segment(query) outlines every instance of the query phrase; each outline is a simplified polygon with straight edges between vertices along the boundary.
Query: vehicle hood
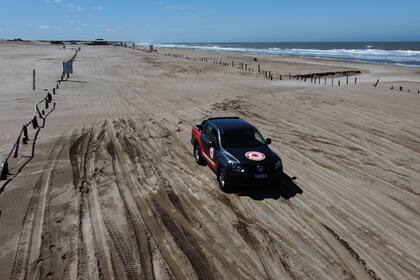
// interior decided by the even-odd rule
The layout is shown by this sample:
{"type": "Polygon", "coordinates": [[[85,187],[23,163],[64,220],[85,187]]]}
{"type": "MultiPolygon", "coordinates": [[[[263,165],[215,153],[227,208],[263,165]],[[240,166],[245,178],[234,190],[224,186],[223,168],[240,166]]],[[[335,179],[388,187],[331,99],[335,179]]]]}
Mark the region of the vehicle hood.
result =
{"type": "Polygon", "coordinates": [[[240,164],[245,165],[253,165],[270,164],[274,164],[279,160],[279,156],[275,153],[267,146],[256,146],[254,147],[224,148],[224,149],[227,154],[228,158],[232,158],[232,161],[235,161],[240,164]],[[265,158],[264,160],[258,161],[248,159],[245,155],[248,152],[258,152],[264,154],[265,158]]]}

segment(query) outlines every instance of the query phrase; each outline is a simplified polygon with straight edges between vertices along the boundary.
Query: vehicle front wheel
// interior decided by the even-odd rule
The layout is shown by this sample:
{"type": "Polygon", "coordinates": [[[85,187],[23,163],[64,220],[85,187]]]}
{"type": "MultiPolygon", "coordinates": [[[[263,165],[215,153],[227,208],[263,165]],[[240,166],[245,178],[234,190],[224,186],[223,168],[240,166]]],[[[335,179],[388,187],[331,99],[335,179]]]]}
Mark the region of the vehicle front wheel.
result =
{"type": "Polygon", "coordinates": [[[202,156],[201,152],[198,146],[199,145],[194,145],[194,157],[197,164],[201,165],[205,165],[206,163],[203,157],[202,156]]]}
{"type": "Polygon", "coordinates": [[[230,192],[232,189],[232,184],[229,179],[227,173],[225,169],[221,169],[218,173],[217,178],[220,189],[225,192],[230,192]]]}

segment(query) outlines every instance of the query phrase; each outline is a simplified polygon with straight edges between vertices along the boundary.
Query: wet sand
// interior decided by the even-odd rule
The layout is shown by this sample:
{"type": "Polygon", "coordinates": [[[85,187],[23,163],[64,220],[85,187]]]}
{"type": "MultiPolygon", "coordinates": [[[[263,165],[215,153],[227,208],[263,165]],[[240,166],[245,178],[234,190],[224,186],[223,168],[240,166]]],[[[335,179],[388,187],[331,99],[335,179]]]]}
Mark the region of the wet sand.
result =
{"type": "MultiPolygon", "coordinates": [[[[191,57],[214,57],[257,64],[272,72],[303,74],[328,71],[361,70],[358,85],[334,87],[299,81],[277,80],[269,81],[256,74],[224,66],[117,47],[83,47],[75,62],[75,75],[62,84],[54,99],[57,108],[49,116],[36,141],[35,156],[0,194],[0,279],[219,279],[420,279],[420,165],[420,94],[419,69],[297,58],[258,56],[258,62],[253,62],[253,56],[173,50],[161,50],[191,57]],[[273,188],[241,189],[229,194],[221,192],[211,171],[194,163],[190,141],[191,126],[210,116],[226,116],[237,115],[255,124],[265,136],[273,139],[272,148],[282,156],[286,174],[281,185],[273,188]],[[411,89],[410,93],[390,89],[391,85],[411,89]],[[381,81],[376,89],[373,84],[379,77],[381,81]]],[[[7,85],[1,88],[0,152],[8,151],[22,122],[31,117],[36,99],[32,96],[30,74],[25,86],[20,83],[21,69],[32,69],[35,60],[46,68],[39,88],[52,88],[60,75],[61,62],[72,55],[72,51],[46,45],[15,44],[12,49],[0,43],[0,61],[17,61],[0,70],[0,75],[7,85]]],[[[20,167],[18,159],[11,163],[12,174],[20,167]]],[[[20,155],[26,156],[30,149],[24,146],[20,155]]]]}

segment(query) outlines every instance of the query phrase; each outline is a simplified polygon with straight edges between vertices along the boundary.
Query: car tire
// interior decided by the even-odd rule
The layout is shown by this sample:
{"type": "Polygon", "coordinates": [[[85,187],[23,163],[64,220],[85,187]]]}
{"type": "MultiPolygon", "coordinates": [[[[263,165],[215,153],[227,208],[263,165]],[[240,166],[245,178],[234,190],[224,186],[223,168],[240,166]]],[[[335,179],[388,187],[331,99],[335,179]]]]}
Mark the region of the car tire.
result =
{"type": "Polygon", "coordinates": [[[232,184],[229,179],[227,175],[227,173],[225,169],[221,169],[218,173],[217,175],[217,179],[220,189],[224,192],[230,192],[232,189],[232,184]]]}
{"type": "Polygon", "coordinates": [[[194,152],[193,150],[195,160],[197,164],[202,165],[206,165],[206,163],[198,146],[199,145],[194,145],[194,152]]]}

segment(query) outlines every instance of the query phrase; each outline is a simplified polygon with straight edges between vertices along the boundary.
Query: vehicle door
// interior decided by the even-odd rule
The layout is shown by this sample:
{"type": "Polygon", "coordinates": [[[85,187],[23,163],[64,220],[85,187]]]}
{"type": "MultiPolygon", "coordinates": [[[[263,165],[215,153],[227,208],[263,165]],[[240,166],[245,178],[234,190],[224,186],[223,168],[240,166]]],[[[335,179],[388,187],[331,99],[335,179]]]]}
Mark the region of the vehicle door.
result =
{"type": "Polygon", "coordinates": [[[204,156],[206,160],[213,169],[216,165],[216,150],[218,147],[218,133],[216,128],[210,124],[208,124],[205,129],[202,141],[203,143],[204,152],[204,156]]]}

